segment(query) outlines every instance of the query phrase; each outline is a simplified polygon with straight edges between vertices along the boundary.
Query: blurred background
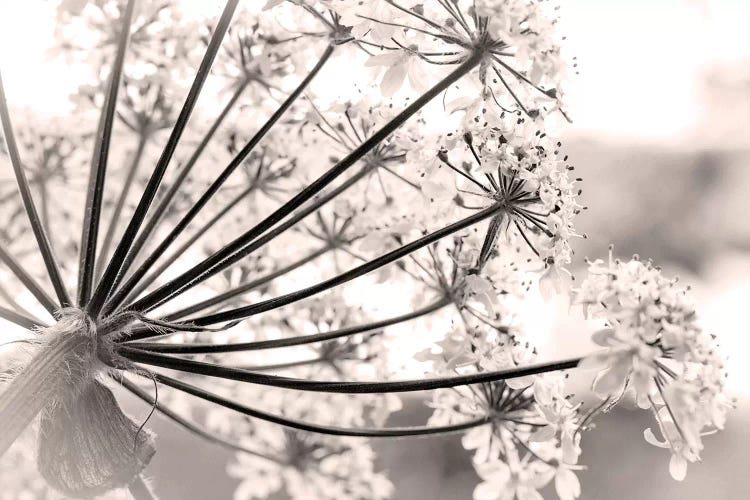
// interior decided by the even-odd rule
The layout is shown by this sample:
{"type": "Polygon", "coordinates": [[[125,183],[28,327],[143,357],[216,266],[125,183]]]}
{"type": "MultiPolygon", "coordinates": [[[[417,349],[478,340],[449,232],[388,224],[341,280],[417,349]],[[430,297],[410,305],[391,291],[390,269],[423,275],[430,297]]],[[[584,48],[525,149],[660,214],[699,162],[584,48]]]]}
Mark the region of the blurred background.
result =
{"type": "MultiPolygon", "coordinates": [[[[590,237],[576,242],[577,264],[582,266],[584,257],[606,257],[608,243],[614,243],[617,256],[627,257],[637,252],[643,258],[651,258],[693,288],[703,326],[719,336],[730,366],[730,386],[737,399],[737,410],[730,414],[725,432],[706,438],[702,463],[691,465],[684,483],[674,482],[668,474],[669,453],[646,444],[641,432],[652,424],[650,414],[621,408],[599,418],[596,429],[584,436],[581,462],[589,467],[580,474],[584,499],[733,499],[747,498],[750,485],[750,329],[750,87],[750,3],[745,0],[633,0],[626,2],[594,0],[565,0],[560,13],[569,54],[577,57],[578,67],[567,91],[573,124],[562,132],[564,147],[584,182],[583,202],[590,208],[578,219],[578,229],[590,237]]],[[[62,66],[42,63],[55,15],[44,0],[1,0],[0,5],[0,60],[7,78],[8,93],[22,103],[52,112],[64,105],[69,75],[62,66]]],[[[382,465],[396,485],[396,499],[469,499],[477,479],[457,437],[378,442],[382,465]]],[[[159,479],[157,491],[162,499],[230,498],[235,486],[223,473],[229,454],[178,429],[157,415],[150,424],[159,435],[159,451],[148,472],[159,479]]],[[[565,304],[546,304],[539,300],[532,307],[545,309],[531,326],[543,352],[564,355],[578,352],[586,346],[579,317],[571,317],[565,304]]],[[[429,414],[422,398],[413,395],[390,423],[397,426],[423,422],[429,414]]],[[[135,417],[148,414],[148,410],[123,394],[123,399],[135,417]]]]}

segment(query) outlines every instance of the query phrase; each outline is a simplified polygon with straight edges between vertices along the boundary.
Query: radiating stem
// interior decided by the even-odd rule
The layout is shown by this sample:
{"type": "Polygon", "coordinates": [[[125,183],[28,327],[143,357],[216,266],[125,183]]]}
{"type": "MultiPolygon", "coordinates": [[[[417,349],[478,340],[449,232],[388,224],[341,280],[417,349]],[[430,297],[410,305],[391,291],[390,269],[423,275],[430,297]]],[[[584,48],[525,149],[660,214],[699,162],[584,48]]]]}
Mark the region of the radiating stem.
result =
{"type": "Polygon", "coordinates": [[[27,177],[26,177],[13,131],[1,73],[0,75],[0,120],[2,124],[7,148],[18,187],[28,218],[49,277],[61,306],[66,307],[73,304],[63,282],[58,264],[34,203],[27,177]]]}
{"type": "Polygon", "coordinates": [[[145,131],[141,131],[138,135],[138,141],[135,152],[128,168],[125,180],[122,185],[118,187],[120,192],[110,220],[109,225],[99,252],[99,257],[96,263],[96,274],[99,278],[104,269],[104,264],[109,255],[115,232],[118,228],[121,214],[133,183],[135,179],[138,168],[143,157],[144,150],[149,138],[149,133],[145,131]]]}
{"type": "MultiPolygon", "coordinates": [[[[231,110],[236,104],[249,83],[248,79],[243,79],[237,87],[232,95],[188,160],[180,170],[176,178],[167,191],[158,201],[152,215],[133,244],[132,250],[128,254],[123,265],[124,270],[129,269],[141,249],[148,241],[156,228],[163,221],[163,217],[167,212],[170,204],[209,143],[231,110]]],[[[115,289],[126,275],[122,272],[115,283],[115,289]]]]}
{"type": "Polygon", "coordinates": [[[1,241],[0,244],[0,261],[4,262],[12,272],[31,293],[44,308],[49,312],[51,316],[56,317],[58,308],[54,301],[42,288],[37,282],[9,252],[1,241]]]}
{"type": "MultiPolygon", "coordinates": [[[[278,121],[323,67],[333,53],[334,46],[329,44],[315,66],[303,80],[248,142],[203,194],[192,206],[188,212],[175,226],[166,238],[147,256],[145,260],[112,297],[108,303],[107,310],[111,310],[122,303],[127,295],[137,283],[176,239],[221,187],[278,121]]],[[[138,248],[134,247],[132,252],[136,252],[138,248]]]]}
{"type": "Polygon", "coordinates": [[[111,139],[120,85],[135,6],[135,0],[129,0],[125,9],[118,38],[116,53],[111,72],[108,79],[109,83],[99,123],[90,170],[81,237],[78,282],[78,306],[84,306],[90,298],[93,282],[100,221],[111,139]]]}
{"type": "Polygon", "coordinates": [[[166,321],[174,321],[182,318],[241,295],[266,284],[272,281],[276,278],[303,266],[330,251],[333,247],[328,244],[318,249],[290,264],[280,268],[264,276],[231,289],[214,297],[205,300],[170,314],[162,318],[166,321]]]}
{"type": "Polygon", "coordinates": [[[122,270],[122,265],[137,234],[140,229],[167,169],[193,110],[228,27],[239,0],[228,0],[217,25],[213,32],[206,51],[191,87],[164,149],[155,167],[131,220],[117,246],[111,259],[86,308],[88,315],[97,318],[122,270]]]}
{"type": "Polygon", "coordinates": [[[132,306],[134,310],[145,312],[158,306],[224,269],[248,254],[247,248],[250,243],[301,206],[345,172],[372,149],[379,144],[426,104],[460,78],[478,65],[482,58],[482,51],[476,51],[447,76],[415,101],[333,167],[301,191],[286,203],[244,234],[205,260],[150,294],[135,302],[132,306]]]}
{"type": "Polygon", "coordinates": [[[190,320],[190,325],[201,326],[206,326],[218,323],[242,319],[298,301],[318,294],[376,270],[439,240],[447,236],[464,229],[494,215],[505,207],[501,205],[493,205],[472,215],[413,241],[339,275],[309,287],[275,298],[267,300],[251,305],[228,310],[190,320]]]}
{"type": "Polygon", "coordinates": [[[366,394],[421,391],[445,388],[517,378],[576,367],[582,358],[571,359],[494,371],[489,371],[429,379],[376,382],[324,381],[292,378],[260,373],[213,364],[183,359],[130,348],[120,345],[117,349],[118,353],[132,361],[190,373],[260,385],[315,392],[366,394]]]}
{"type": "Polygon", "coordinates": [[[208,392],[204,390],[173,378],[160,374],[154,374],[157,381],[163,384],[246,415],[294,429],[327,435],[357,437],[368,437],[373,438],[396,437],[418,436],[446,434],[465,430],[487,424],[491,420],[487,417],[481,417],[457,424],[442,426],[427,426],[376,428],[349,428],[316,424],[271,414],[252,408],[208,392]]]}
{"type": "Polygon", "coordinates": [[[223,206],[220,212],[213,217],[201,227],[183,244],[169,256],[147,276],[143,278],[133,290],[129,294],[125,301],[130,301],[135,299],[141,295],[150,285],[158,279],[161,274],[165,271],[199,239],[203,236],[247,196],[256,189],[256,185],[250,185],[237,195],[228,203],[223,206]]]}
{"type": "Polygon", "coordinates": [[[29,315],[17,311],[0,306],[0,318],[4,319],[24,328],[27,330],[32,331],[46,326],[48,326],[37,319],[29,315]]]}
{"type": "Polygon", "coordinates": [[[156,410],[177,424],[200,437],[225,448],[236,452],[240,452],[273,461],[278,461],[274,458],[256,451],[240,446],[210,432],[204,429],[181,416],[162,403],[159,402],[135,384],[122,377],[114,377],[123,387],[150,406],[155,406],[156,410]]]}
{"type": "MultiPolygon", "coordinates": [[[[380,321],[347,327],[331,331],[308,335],[242,343],[226,344],[202,344],[198,343],[182,344],[172,344],[149,342],[126,344],[130,347],[156,352],[183,354],[218,353],[248,351],[297,346],[326,341],[362,333],[373,332],[397,324],[415,319],[432,313],[451,303],[450,299],[442,298],[423,307],[410,312],[380,321]]],[[[125,338],[134,340],[146,337],[136,334],[125,338]]]]}

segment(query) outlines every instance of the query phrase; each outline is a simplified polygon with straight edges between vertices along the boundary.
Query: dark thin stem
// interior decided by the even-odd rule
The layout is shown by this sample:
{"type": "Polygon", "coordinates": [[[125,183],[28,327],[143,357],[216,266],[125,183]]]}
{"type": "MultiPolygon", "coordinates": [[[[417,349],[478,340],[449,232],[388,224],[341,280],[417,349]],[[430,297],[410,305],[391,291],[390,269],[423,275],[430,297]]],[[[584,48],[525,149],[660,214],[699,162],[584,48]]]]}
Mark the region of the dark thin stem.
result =
{"type": "Polygon", "coordinates": [[[0,242],[0,261],[4,262],[12,272],[31,293],[44,308],[54,317],[56,317],[58,306],[54,301],[43,289],[37,282],[24,268],[8,251],[2,242],[0,242]]]}
{"type": "Polygon", "coordinates": [[[128,489],[134,500],[156,500],[155,495],[151,491],[149,487],[140,475],[139,475],[128,485],[128,489]]]}
{"type": "Polygon", "coordinates": [[[247,248],[249,244],[314,196],[346,171],[372,149],[385,139],[428,102],[480,63],[482,52],[475,52],[452,72],[428,91],[417,99],[388,123],[334,166],[287,202],[247,232],[208,258],[173,280],[133,304],[133,309],[144,312],[153,309],[234,263],[248,254],[247,248]]]}
{"type": "Polygon", "coordinates": [[[450,303],[450,299],[444,298],[411,312],[376,322],[352,326],[321,333],[279,339],[230,344],[165,344],[150,342],[126,344],[131,347],[157,352],[183,354],[218,353],[248,351],[296,346],[336,339],[361,333],[373,332],[435,312],[450,303]]]}
{"type": "Polygon", "coordinates": [[[98,235],[111,138],[119,89],[135,6],[135,0],[129,0],[123,16],[117,43],[116,53],[109,79],[108,89],[105,98],[95,144],[90,171],[81,237],[78,283],[78,306],[84,306],[89,300],[92,289],[95,266],[98,235]]]}
{"type": "MultiPolygon", "coordinates": [[[[147,257],[141,265],[113,296],[106,307],[108,311],[121,304],[132,289],[189,224],[199,213],[213,196],[271,129],[288,109],[323,67],[333,53],[334,45],[328,45],[323,54],[311,71],[248,142],[238,153],[197,201],[193,204],[188,212],[175,226],[167,236],[147,257]]],[[[134,246],[133,252],[139,251],[134,246]]]]}
{"type": "Polygon", "coordinates": [[[96,264],[97,269],[96,273],[99,277],[103,271],[104,263],[108,257],[115,234],[119,224],[121,214],[133,183],[145,149],[148,139],[148,134],[142,131],[138,136],[138,141],[134,155],[131,161],[123,184],[120,187],[120,193],[112,213],[111,217],[99,254],[96,264]]]}
{"type": "Polygon", "coordinates": [[[230,450],[240,452],[267,459],[274,460],[274,459],[256,451],[235,444],[226,439],[216,435],[183,417],[167,406],[155,400],[152,396],[132,382],[122,377],[115,378],[123,387],[150,406],[155,406],[156,410],[177,424],[186,429],[190,432],[208,441],[216,444],[230,450]]]}
{"type": "Polygon", "coordinates": [[[35,315],[31,313],[25,308],[19,304],[6,288],[0,282],[0,297],[6,301],[10,308],[23,315],[29,317],[34,317],[35,315]]]}
{"type": "Polygon", "coordinates": [[[129,294],[126,300],[134,300],[154,282],[158,279],[161,274],[165,271],[199,239],[238,204],[254,190],[257,188],[252,183],[228,203],[222,207],[221,211],[213,217],[200,228],[182,245],[176,250],[161,264],[154,269],[151,274],[142,279],[134,289],[129,294]]]}
{"type": "Polygon", "coordinates": [[[357,437],[371,437],[369,438],[420,436],[452,433],[465,430],[487,424],[491,420],[487,417],[481,417],[458,424],[442,426],[424,426],[380,428],[348,428],[315,424],[267,413],[224,398],[194,386],[161,374],[154,374],[157,381],[163,384],[224,407],[249,416],[294,429],[327,435],[357,437]]]}
{"type": "Polygon", "coordinates": [[[162,318],[166,321],[174,321],[236,297],[261,286],[302,266],[318,258],[332,249],[331,245],[326,245],[321,248],[294,262],[257,279],[241,285],[209,299],[200,302],[170,314],[162,318]]]}
{"type": "MultiPolygon", "coordinates": [[[[314,212],[339,195],[357,182],[371,172],[374,166],[370,165],[366,166],[335,188],[323,195],[314,199],[302,209],[298,211],[289,219],[253,242],[252,244],[247,247],[246,251],[250,253],[260,248],[280,235],[314,212]]],[[[180,253],[187,251],[189,241],[180,248],[180,253]]],[[[127,309],[132,309],[132,304],[124,308],[127,309]]]]}
{"type": "Polygon", "coordinates": [[[240,368],[244,370],[257,371],[272,371],[281,370],[320,363],[328,361],[327,359],[322,357],[313,358],[280,363],[257,365],[235,366],[236,368],[240,368]]]}
{"type": "MultiPolygon", "coordinates": [[[[123,264],[124,269],[129,269],[140,251],[147,242],[158,225],[162,222],[170,204],[209,143],[224,120],[239,99],[243,92],[249,84],[249,80],[244,79],[237,88],[192,154],[185,164],[180,170],[176,178],[162,198],[158,200],[152,216],[146,223],[134,243],[123,264]]],[[[124,277],[124,273],[121,273],[113,288],[116,288],[124,277]]]]}
{"type": "Polygon", "coordinates": [[[271,299],[247,306],[237,308],[190,320],[191,324],[197,326],[206,326],[218,323],[242,319],[298,301],[315,295],[369,273],[402,258],[421,248],[494,215],[505,207],[499,205],[494,205],[452,224],[433,232],[341,274],[312,286],[271,299]]]}
{"type": "Polygon", "coordinates": [[[7,148],[19,190],[28,218],[49,277],[61,306],[66,307],[72,304],[71,300],[63,282],[58,265],[45,230],[39,216],[32,197],[30,187],[22,164],[14,135],[1,74],[0,75],[0,120],[2,124],[7,148]]]}
{"type": "Polygon", "coordinates": [[[0,306],[0,318],[4,319],[24,328],[27,330],[31,331],[48,326],[37,319],[5,307],[0,306]]]}
{"type": "Polygon", "coordinates": [[[327,381],[300,379],[253,372],[204,362],[192,361],[130,348],[121,345],[116,349],[119,354],[134,362],[190,373],[254,384],[305,391],[337,393],[381,393],[422,391],[517,378],[576,367],[582,358],[578,358],[500,370],[428,379],[379,382],[327,381]]]}
{"type": "Polygon", "coordinates": [[[97,318],[122,269],[122,265],[139,230],[145,218],[188,121],[205,82],[239,0],[228,0],[220,19],[212,35],[206,51],[195,78],[162,154],[157,163],[132,217],[90,301],[87,306],[88,315],[97,318]]]}

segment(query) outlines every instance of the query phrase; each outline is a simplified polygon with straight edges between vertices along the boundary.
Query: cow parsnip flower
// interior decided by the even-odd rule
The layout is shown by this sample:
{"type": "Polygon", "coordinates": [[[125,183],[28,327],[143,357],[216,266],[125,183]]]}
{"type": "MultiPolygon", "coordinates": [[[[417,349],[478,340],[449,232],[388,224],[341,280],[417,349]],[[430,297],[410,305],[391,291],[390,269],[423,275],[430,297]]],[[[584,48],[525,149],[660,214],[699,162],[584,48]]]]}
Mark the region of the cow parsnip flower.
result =
{"type": "MultiPolygon", "coordinates": [[[[187,18],[175,1],[73,0],[60,3],[60,53],[92,68],[76,95],[76,116],[49,129],[32,120],[17,129],[0,80],[0,112],[5,140],[2,159],[15,179],[3,185],[1,208],[9,223],[0,233],[0,317],[29,331],[24,356],[8,371],[0,398],[0,455],[16,464],[18,437],[29,430],[39,451],[36,465],[47,486],[20,472],[12,484],[26,493],[51,488],[68,496],[87,498],[127,490],[138,500],[153,498],[142,476],[157,445],[145,422],[131,420],[120,408],[116,397],[124,389],[185,429],[237,454],[227,470],[241,482],[235,498],[261,498],[282,490],[294,498],[388,498],[394,488],[378,467],[370,439],[463,433],[481,479],[475,498],[539,498],[539,489],[552,482],[560,499],[577,499],[581,432],[604,405],[584,413],[567,393],[561,371],[577,367],[582,358],[537,363],[537,348],[524,337],[516,311],[537,279],[543,291],[566,292],[580,189],[551,129],[563,106],[564,63],[553,8],[534,0],[396,2],[355,0],[227,2],[217,21],[187,18]],[[415,380],[401,380],[395,358],[405,334],[446,332],[443,339],[415,356],[431,374],[415,380]],[[425,426],[391,427],[386,422],[402,405],[396,393],[435,390],[432,416],[425,426]],[[352,292],[341,286],[360,277],[365,286],[352,292]],[[69,196],[62,188],[71,178],[80,180],[69,196]],[[401,307],[398,313],[385,314],[386,301],[401,307]]],[[[697,458],[705,432],[722,427],[729,403],[723,389],[723,371],[709,339],[694,327],[690,308],[651,269],[600,264],[582,288],[585,300],[611,324],[595,337],[611,349],[594,358],[610,364],[595,389],[633,385],[654,410],[664,442],[648,431],[646,439],[673,450],[671,469],[679,476],[697,458]],[[655,300],[642,312],[634,289],[655,300]],[[634,287],[611,283],[617,274],[634,287]],[[634,318],[653,320],[645,330],[634,318]]]]}
{"type": "MultiPolygon", "coordinates": [[[[699,327],[695,309],[685,289],[678,286],[676,279],[669,280],[650,262],[643,262],[637,256],[629,261],[614,260],[611,249],[608,262],[598,260],[589,264],[589,277],[582,283],[577,297],[589,315],[606,320],[606,328],[596,333],[593,340],[607,349],[588,358],[586,365],[602,367],[594,382],[593,390],[601,398],[614,405],[628,389],[634,391],[637,404],[642,408],[651,408],[673,455],[670,470],[674,479],[683,480],[687,463],[696,461],[703,446],[701,437],[707,432],[723,428],[726,412],[732,405],[724,387],[725,369],[713,338],[699,327]]],[[[662,446],[651,430],[646,435],[648,442],[662,446]]]]}

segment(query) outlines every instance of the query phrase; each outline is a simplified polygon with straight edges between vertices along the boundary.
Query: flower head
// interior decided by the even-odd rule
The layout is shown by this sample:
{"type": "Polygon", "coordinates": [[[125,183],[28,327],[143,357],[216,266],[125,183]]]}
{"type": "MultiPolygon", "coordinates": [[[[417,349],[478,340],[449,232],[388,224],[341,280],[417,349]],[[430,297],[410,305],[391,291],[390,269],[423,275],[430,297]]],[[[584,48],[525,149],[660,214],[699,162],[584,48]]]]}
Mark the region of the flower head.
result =
{"type": "MultiPolygon", "coordinates": [[[[696,312],[685,290],[677,286],[677,281],[663,277],[660,269],[636,257],[627,262],[613,259],[611,254],[607,263],[600,260],[590,263],[588,276],[578,291],[578,300],[589,315],[606,320],[606,328],[596,333],[593,340],[607,349],[590,357],[584,364],[602,367],[594,382],[594,392],[615,404],[627,390],[634,390],[638,406],[652,408],[666,441],[676,457],[672,468],[675,479],[684,477],[684,460],[695,461],[703,447],[701,437],[708,430],[722,428],[726,412],[731,405],[724,388],[724,366],[712,338],[698,326],[696,312]]],[[[650,431],[646,438],[653,443],[657,442],[650,431]]]]}

